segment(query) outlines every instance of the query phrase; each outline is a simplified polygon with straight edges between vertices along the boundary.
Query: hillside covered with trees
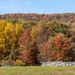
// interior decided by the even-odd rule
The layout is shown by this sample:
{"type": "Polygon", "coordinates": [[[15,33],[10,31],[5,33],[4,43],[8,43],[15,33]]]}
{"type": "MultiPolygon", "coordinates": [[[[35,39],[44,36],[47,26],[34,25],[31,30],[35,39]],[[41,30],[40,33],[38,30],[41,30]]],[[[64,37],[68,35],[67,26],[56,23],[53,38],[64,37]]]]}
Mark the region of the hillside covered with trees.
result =
{"type": "Polygon", "coordinates": [[[14,63],[12,64],[16,65],[37,65],[41,62],[56,61],[75,61],[75,29],[75,14],[73,13],[66,13],[64,14],[50,14],[52,15],[46,14],[10,14],[0,15],[0,64],[14,63]]]}
{"type": "Polygon", "coordinates": [[[4,20],[9,19],[14,19],[19,20],[32,21],[36,21],[37,22],[42,21],[46,21],[47,22],[51,20],[55,20],[65,22],[71,22],[71,23],[75,22],[75,13],[70,13],[56,14],[34,14],[36,13],[30,14],[32,13],[27,14],[23,14],[17,13],[19,14],[8,14],[0,15],[0,19],[6,19],[4,20]]]}

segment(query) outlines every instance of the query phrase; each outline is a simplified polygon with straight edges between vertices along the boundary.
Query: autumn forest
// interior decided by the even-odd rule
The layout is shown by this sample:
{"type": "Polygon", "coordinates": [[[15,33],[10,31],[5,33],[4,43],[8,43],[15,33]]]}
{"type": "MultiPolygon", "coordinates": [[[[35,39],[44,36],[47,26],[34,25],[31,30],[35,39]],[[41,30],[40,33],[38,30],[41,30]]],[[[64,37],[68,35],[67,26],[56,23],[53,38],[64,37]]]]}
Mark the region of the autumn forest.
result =
{"type": "Polygon", "coordinates": [[[66,61],[64,62],[71,61],[75,61],[75,29],[75,13],[71,13],[57,14],[25,14],[21,14],[17,13],[19,14],[8,14],[0,15],[0,65],[3,64],[8,64],[12,63],[14,65],[39,65],[41,61],[42,62],[59,61],[66,61]]]}

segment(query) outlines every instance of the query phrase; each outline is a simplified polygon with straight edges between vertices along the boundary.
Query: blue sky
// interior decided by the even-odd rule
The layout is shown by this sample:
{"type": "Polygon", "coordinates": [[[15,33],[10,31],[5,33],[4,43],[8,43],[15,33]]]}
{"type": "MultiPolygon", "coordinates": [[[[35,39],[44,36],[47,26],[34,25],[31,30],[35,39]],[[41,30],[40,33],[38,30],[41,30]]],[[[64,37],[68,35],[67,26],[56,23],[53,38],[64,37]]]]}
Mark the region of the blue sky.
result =
{"type": "Polygon", "coordinates": [[[75,11],[75,0],[0,0],[0,14],[15,13],[36,13],[45,14],[60,13],[74,13],[75,11]]]}

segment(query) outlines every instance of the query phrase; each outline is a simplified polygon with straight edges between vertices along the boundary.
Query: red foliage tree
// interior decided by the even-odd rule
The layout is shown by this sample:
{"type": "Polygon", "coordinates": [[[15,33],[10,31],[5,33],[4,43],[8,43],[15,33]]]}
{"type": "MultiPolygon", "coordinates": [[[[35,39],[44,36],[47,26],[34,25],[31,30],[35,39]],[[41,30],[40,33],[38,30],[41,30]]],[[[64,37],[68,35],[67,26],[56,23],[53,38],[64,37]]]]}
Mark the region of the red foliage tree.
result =
{"type": "Polygon", "coordinates": [[[19,51],[20,55],[20,59],[27,65],[32,65],[37,64],[38,61],[37,60],[38,49],[35,41],[33,41],[31,36],[28,30],[24,30],[24,31],[20,36],[19,41],[18,41],[20,46],[19,51]]]}
{"type": "Polygon", "coordinates": [[[31,38],[30,33],[27,29],[23,31],[20,35],[18,42],[19,46],[23,45],[27,45],[31,40],[31,38]]]}
{"type": "Polygon", "coordinates": [[[24,63],[25,62],[26,65],[33,65],[38,64],[37,56],[38,54],[38,50],[35,42],[30,42],[27,48],[28,49],[24,51],[22,55],[22,59],[24,63]]]}
{"type": "Polygon", "coordinates": [[[52,59],[52,60],[56,61],[54,60],[61,61],[70,61],[74,60],[73,54],[73,50],[71,48],[71,43],[69,42],[67,37],[63,35],[59,34],[61,35],[57,35],[54,39],[53,44],[53,49],[50,56],[52,59]]]}

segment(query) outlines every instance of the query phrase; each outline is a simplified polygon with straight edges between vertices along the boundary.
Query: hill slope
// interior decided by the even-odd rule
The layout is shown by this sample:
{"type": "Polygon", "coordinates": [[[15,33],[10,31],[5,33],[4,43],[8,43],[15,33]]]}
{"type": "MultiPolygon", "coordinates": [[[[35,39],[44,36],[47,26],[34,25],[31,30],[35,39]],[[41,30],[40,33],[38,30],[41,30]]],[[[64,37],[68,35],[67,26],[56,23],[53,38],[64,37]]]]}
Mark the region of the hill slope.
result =
{"type": "Polygon", "coordinates": [[[75,22],[75,13],[71,13],[57,14],[23,14],[17,13],[19,14],[8,14],[0,15],[0,19],[16,19],[20,20],[21,19],[27,21],[38,21],[36,22],[41,21],[48,21],[55,20],[65,22],[71,22],[71,23],[75,22]]]}

